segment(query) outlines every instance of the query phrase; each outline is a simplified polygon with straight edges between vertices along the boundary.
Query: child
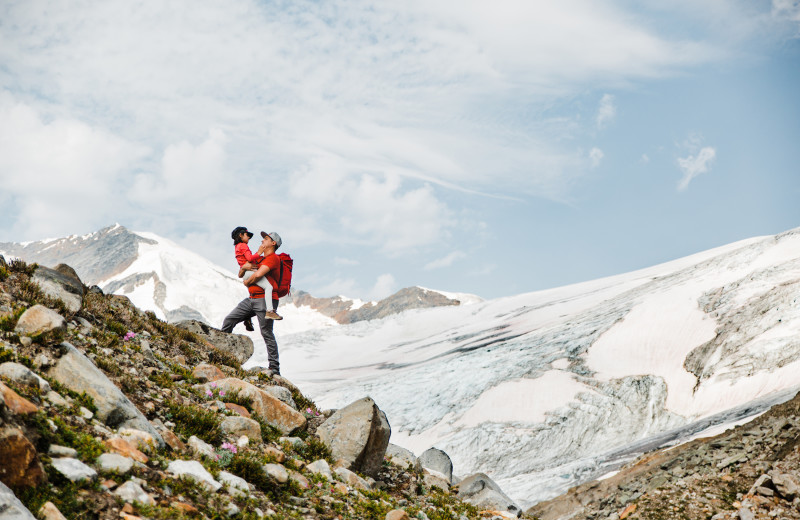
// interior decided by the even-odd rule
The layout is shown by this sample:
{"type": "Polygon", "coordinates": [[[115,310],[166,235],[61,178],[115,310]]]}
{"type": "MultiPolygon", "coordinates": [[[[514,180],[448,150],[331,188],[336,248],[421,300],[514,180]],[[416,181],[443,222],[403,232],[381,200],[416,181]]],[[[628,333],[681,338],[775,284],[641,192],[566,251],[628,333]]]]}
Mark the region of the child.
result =
{"type": "MultiPolygon", "coordinates": [[[[253,255],[248,245],[249,240],[253,237],[253,233],[248,231],[246,227],[239,227],[234,229],[231,235],[234,241],[235,249],[235,257],[240,268],[245,268],[243,279],[245,280],[253,276],[253,271],[249,267],[263,260],[263,256],[257,255],[253,255]],[[246,267],[245,264],[251,264],[246,267]]],[[[267,292],[271,293],[273,288],[265,276],[255,283],[267,292]]],[[[283,319],[273,311],[268,311],[265,315],[265,319],[283,319]]],[[[246,330],[250,331],[254,330],[250,317],[243,322],[246,330]]]]}

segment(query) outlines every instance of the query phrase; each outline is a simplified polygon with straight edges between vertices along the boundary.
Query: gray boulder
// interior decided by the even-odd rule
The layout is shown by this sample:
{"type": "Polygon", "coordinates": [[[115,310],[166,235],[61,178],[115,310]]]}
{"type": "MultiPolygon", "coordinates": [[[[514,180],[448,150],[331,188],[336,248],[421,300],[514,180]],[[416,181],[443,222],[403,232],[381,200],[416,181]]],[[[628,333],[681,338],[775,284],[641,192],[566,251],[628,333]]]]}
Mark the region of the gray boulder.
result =
{"type": "Polygon", "coordinates": [[[59,264],[54,270],[40,265],[33,274],[33,281],[37,283],[46,295],[63,301],[69,311],[74,313],[80,310],[85,290],[81,280],[72,268],[64,264],[59,264]]]}
{"type": "Polygon", "coordinates": [[[66,320],[58,313],[42,305],[37,304],[26,310],[20,317],[15,328],[15,333],[31,336],[35,336],[55,330],[66,330],[66,320]]]}
{"type": "Polygon", "coordinates": [[[391,443],[389,443],[386,453],[386,456],[390,457],[393,463],[403,468],[407,468],[409,464],[415,469],[421,469],[417,458],[411,451],[391,443]]]}
{"type": "Polygon", "coordinates": [[[218,491],[222,486],[203,466],[199,461],[192,461],[176,460],[169,463],[166,471],[176,478],[189,478],[205,486],[209,489],[214,492],[218,491]]]}
{"type": "Polygon", "coordinates": [[[261,389],[278,399],[292,408],[297,410],[297,406],[292,396],[292,393],[289,389],[282,386],[273,385],[271,386],[267,386],[261,389]]]}
{"type": "Polygon", "coordinates": [[[93,398],[98,410],[97,418],[113,428],[132,428],[149,433],[156,441],[160,447],[164,447],[164,440],[146,418],[124,394],[93,363],[76,348],[67,341],[60,345],[64,353],[48,374],[66,387],[77,392],[85,392],[93,398]]]}
{"type": "Polygon", "coordinates": [[[467,477],[457,485],[458,492],[457,496],[464,501],[480,509],[504,511],[520,516],[523,512],[520,508],[512,499],[508,497],[496,483],[484,473],[477,473],[467,477]]]}
{"type": "Polygon", "coordinates": [[[330,447],[334,459],[344,460],[350,470],[357,471],[373,477],[377,475],[383,461],[389,441],[391,429],[385,415],[370,397],[366,397],[352,403],[336,412],[317,429],[317,436],[330,447]]]}
{"type": "Polygon", "coordinates": [[[75,482],[87,479],[93,480],[97,476],[97,472],[89,466],[77,459],[66,457],[52,459],[52,465],[58,472],[71,481],[75,482]]]}
{"type": "Polygon", "coordinates": [[[195,320],[184,320],[176,323],[177,326],[196,334],[221,351],[226,352],[234,356],[240,363],[244,363],[253,355],[254,349],[253,343],[249,337],[242,335],[225,333],[202,322],[195,320]]]}
{"type": "Polygon", "coordinates": [[[0,376],[20,385],[37,388],[44,393],[50,392],[51,388],[48,382],[23,365],[13,362],[0,363],[0,376]]]}
{"type": "Polygon", "coordinates": [[[0,482],[0,517],[3,520],[36,520],[36,518],[24,505],[6,485],[0,482]]]}
{"type": "Polygon", "coordinates": [[[448,481],[452,484],[453,472],[453,465],[449,456],[442,450],[435,448],[430,448],[422,453],[418,459],[418,463],[424,468],[437,472],[445,476],[448,481]]]}

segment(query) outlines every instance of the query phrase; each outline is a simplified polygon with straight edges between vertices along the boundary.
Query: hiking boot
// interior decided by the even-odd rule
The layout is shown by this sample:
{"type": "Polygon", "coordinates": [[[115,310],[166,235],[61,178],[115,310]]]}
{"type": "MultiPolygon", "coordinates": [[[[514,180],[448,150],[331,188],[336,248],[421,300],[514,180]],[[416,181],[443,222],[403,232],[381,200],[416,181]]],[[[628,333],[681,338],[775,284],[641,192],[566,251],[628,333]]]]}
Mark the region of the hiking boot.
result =
{"type": "Polygon", "coordinates": [[[283,317],[279,315],[274,311],[267,311],[265,314],[265,319],[274,320],[281,320],[284,318],[283,317]]]}
{"type": "Polygon", "coordinates": [[[249,318],[243,321],[244,326],[247,331],[254,331],[254,328],[252,322],[250,318],[249,318]]]}

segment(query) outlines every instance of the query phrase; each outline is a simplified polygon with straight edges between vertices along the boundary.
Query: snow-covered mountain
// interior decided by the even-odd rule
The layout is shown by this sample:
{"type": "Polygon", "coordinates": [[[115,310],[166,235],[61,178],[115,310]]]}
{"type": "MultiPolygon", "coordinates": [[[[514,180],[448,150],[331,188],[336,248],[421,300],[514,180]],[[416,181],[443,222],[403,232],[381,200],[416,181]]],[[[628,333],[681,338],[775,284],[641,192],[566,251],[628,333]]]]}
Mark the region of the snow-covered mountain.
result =
{"type": "Polygon", "coordinates": [[[371,321],[291,335],[281,343],[283,365],[322,406],[337,407],[368,394],[386,411],[393,430],[393,441],[418,453],[435,444],[453,457],[456,472],[488,471],[507,493],[526,505],[551,497],[580,482],[600,476],[645,447],[677,441],[715,424],[735,422],[789,396],[800,386],[800,228],[775,236],[751,239],[636,272],[551,290],[487,301],[469,306],[418,310],[371,321]]]}
{"type": "MultiPolygon", "coordinates": [[[[230,270],[216,265],[167,239],[148,232],[133,232],[117,224],[86,235],[22,243],[0,243],[0,253],[49,266],[65,263],[73,267],[86,284],[100,286],[105,292],[124,295],[140,308],[154,311],[159,318],[174,322],[186,319],[198,319],[218,328],[226,314],[248,293],[233,271],[238,269],[231,254],[230,270]]],[[[315,298],[302,291],[293,291],[293,295],[281,300],[280,313],[286,318],[279,325],[277,334],[281,335],[384,316],[410,309],[459,304],[472,302],[481,300],[473,295],[456,295],[412,286],[378,302],[364,302],[340,296],[329,298],[315,298]]],[[[256,331],[250,334],[257,346],[264,343],[256,331]]],[[[245,333],[241,325],[237,332],[245,333]]]]}

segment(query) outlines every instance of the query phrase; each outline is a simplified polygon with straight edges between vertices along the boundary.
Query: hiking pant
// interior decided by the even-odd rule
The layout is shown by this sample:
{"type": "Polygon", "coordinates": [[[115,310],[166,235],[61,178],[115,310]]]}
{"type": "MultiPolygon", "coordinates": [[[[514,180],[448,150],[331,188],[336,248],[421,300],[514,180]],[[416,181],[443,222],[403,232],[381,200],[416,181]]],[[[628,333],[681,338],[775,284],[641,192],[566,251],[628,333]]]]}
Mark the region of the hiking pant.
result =
{"type": "MultiPolygon", "coordinates": [[[[267,310],[265,298],[245,298],[224,319],[221,330],[227,333],[231,333],[235,325],[253,316],[257,317],[261,334],[265,342],[269,361],[269,369],[279,373],[279,363],[278,346],[273,331],[273,326],[274,320],[269,320],[265,319],[265,313],[267,310]]],[[[278,304],[278,300],[272,300],[273,309],[277,309],[278,304]]]]}

